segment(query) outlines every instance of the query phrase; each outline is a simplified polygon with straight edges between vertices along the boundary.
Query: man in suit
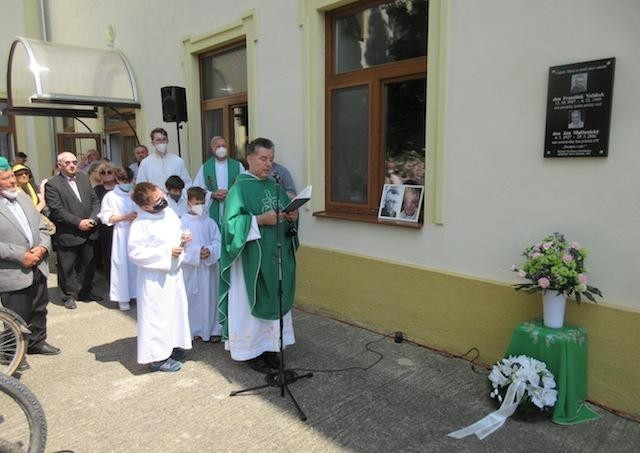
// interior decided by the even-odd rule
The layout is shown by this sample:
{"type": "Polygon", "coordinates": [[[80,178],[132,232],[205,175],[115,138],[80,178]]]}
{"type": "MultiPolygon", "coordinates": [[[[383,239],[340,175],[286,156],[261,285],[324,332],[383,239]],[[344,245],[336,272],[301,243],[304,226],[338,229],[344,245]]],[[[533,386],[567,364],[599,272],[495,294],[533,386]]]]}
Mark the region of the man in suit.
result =
{"type": "Polygon", "coordinates": [[[76,309],[76,300],[89,301],[101,301],[101,297],[90,293],[95,267],[93,245],[98,236],[98,214],[100,207],[99,199],[94,191],[86,174],[79,172],[77,158],[73,153],[64,152],[58,155],[57,164],[61,174],[49,178],[45,186],[45,195],[46,203],[50,210],[50,219],[56,224],[56,233],[54,237],[58,261],[58,284],[61,291],[65,307],[69,309],[76,309]]]}
{"type": "MultiPolygon", "coordinates": [[[[29,326],[31,332],[28,337],[28,353],[53,355],[61,353],[59,349],[47,343],[46,319],[48,299],[47,285],[48,268],[47,259],[51,243],[46,224],[28,196],[18,189],[16,179],[6,158],[0,156],[0,294],[3,306],[12,310],[22,317],[29,326]]],[[[29,367],[26,361],[22,361],[19,370],[23,370],[29,367]]]]}

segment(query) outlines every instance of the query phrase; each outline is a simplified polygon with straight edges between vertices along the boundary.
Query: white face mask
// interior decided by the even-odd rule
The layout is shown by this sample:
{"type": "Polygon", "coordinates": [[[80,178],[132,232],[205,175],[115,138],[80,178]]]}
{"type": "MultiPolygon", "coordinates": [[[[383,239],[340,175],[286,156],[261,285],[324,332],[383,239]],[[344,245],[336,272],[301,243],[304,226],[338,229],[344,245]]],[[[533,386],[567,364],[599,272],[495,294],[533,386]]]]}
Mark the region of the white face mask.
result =
{"type": "Polygon", "coordinates": [[[224,159],[227,155],[228,152],[226,147],[217,147],[214,152],[215,156],[221,159],[224,159]]]}
{"type": "Polygon", "coordinates": [[[5,198],[13,200],[17,199],[18,193],[18,191],[11,191],[7,189],[3,190],[0,191],[0,192],[5,198]]]}
{"type": "Polygon", "coordinates": [[[166,154],[167,150],[167,144],[165,143],[161,143],[154,145],[158,153],[162,154],[166,154]]]}
{"type": "Polygon", "coordinates": [[[192,205],[191,208],[190,207],[192,213],[198,215],[198,216],[202,216],[204,213],[205,206],[203,204],[201,205],[192,205]]]}

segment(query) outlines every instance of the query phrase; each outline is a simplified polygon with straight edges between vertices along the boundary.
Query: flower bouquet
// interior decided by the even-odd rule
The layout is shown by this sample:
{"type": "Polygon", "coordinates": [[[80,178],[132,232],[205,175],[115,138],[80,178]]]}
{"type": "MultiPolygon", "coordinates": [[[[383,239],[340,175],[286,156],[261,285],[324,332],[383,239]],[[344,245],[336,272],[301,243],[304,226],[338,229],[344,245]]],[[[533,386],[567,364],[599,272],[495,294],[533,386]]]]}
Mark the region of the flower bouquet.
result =
{"type": "Polygon", "coordinates": [[[517,387],[514,391],[523,395],[518,403],[517,412],[528,418],[535,413],[548,412],[555,404],[557,398],[556,383],[553,375],[547,368],[545,363],[526,356],[522,355],[516,357],[511,356],[498,362],[493,368],[488,377],[491,383],[492,389],[490,396],[502,404],[509,387],[513,386],[517,387]]]}
{"type": "Polygon", "coordinates": [[[563,294],[567,296],[575,295],[576,302],[580,303],[583,296],[596,303],[594,295],[602,297],[600,290],[587,284],[586,269],[584,263],[589,251],[576,242],[568,242],[562,234],[556,232],[546,237],[540,242],[525,249],[522,255],[526,257],[525,262],[519,266],[513,265],[512,270],[516,272],[518,277],[529,279],[533,283],[514,284],[515,289],[530,292],[554,290],[559,294],[563,294]]]}

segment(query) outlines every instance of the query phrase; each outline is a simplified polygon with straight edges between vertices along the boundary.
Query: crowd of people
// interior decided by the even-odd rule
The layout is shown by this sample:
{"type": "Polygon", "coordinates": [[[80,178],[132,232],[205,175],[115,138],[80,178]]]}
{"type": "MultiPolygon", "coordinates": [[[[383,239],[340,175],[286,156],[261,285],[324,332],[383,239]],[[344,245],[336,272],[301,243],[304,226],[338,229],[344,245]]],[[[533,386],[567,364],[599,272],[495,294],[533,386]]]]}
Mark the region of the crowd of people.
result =
{"type": "MultiPolygon", "coordinates": [[[[60,349],[46,342],[48,260],[55,250],[59,293],[66,309],[77,309],[77,301],[100,302],[104,297],[92,292],[96,269],[108,279],[108,300],[124,312],[137,307],[137,360],[153,371],[179,371],[194,340],[216,343],[221,341],[233,360],[247,362],[256,371],[267,373],[277,370],[280,344],[279,313],[279,283],[281,279],[284,320],[283,346],[295,343],[290,310],[294,301],[296,236],[289,233],[297,222],[298,212],[281,212],[296,192],[290,173],[283,166],[277,166],[278,182],[273,178],[275,146],[268,138],[257,138],[247,145],[246,166],[229,156],[226,139],[218,136],[210,140],[211,155],[192,180],[182,158],[169,152],[167,131],[158,127],[150,133],[151,149],[141,144],[134,149],[135,163],[123,168],[101,158],[98,152],[91,149],[80,163],[74,153],[63,152],[58,155],[55,174],[36,186],[23,153],[17,153],[13,165],[0,156],[0,294],[3,305],[18,313],[29,324],[28,354],[59,355],[60,349]]],[[[26,360],[19,366],[22,371],[30,367],[26,360]]]]}

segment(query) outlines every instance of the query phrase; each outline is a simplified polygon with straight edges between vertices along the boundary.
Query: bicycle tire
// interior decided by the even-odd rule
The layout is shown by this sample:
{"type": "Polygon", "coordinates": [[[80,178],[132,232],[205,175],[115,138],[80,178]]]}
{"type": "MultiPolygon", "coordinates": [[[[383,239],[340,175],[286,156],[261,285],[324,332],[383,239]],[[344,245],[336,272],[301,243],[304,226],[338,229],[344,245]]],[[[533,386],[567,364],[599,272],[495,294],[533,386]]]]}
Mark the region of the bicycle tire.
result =
{"type": "Polygon", "coordinates": [[[11,375],[15,372],[23,359],[25,355],[27,347],[27,341],[21,325],[14,313],[3,307],[0,311],[0,330],[4,324],[4,330],[0,331],[0,373],[11,375]]]}
{"type": "Polygon", "coordinates": [[[46,418],[42,406],[35,395],[23,383],[12,377],[0,373],[0,390],[14,400],[22,410],[29,425],[29,444],[27,450],[28,453],[43,453],[45,450],[47,435],[47,427],[46,418]]]}

